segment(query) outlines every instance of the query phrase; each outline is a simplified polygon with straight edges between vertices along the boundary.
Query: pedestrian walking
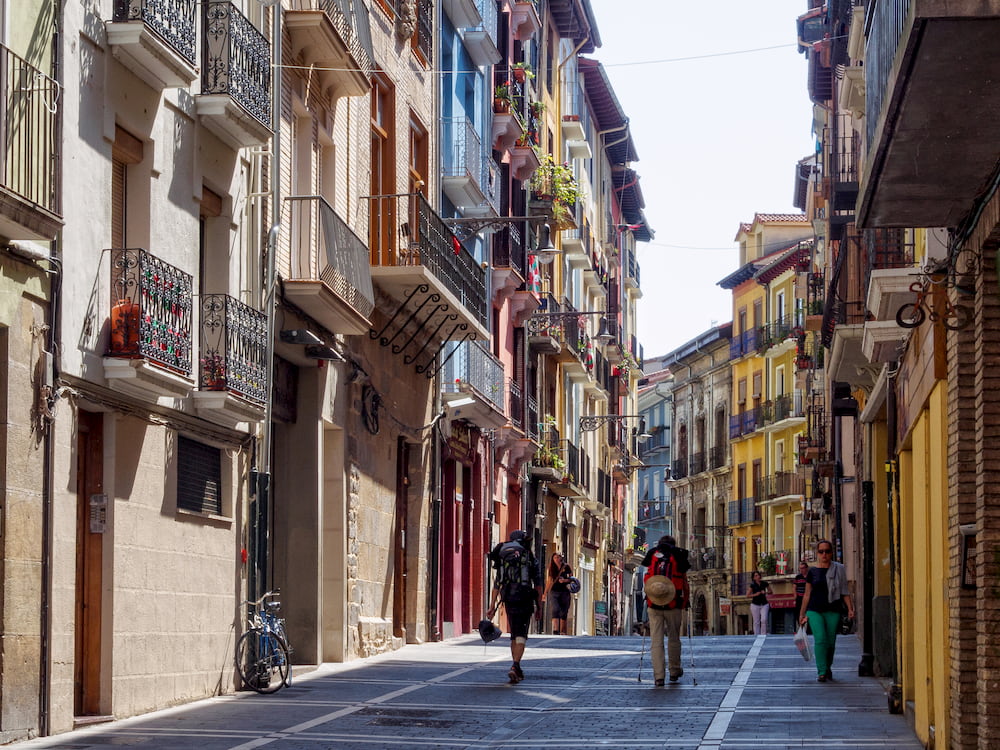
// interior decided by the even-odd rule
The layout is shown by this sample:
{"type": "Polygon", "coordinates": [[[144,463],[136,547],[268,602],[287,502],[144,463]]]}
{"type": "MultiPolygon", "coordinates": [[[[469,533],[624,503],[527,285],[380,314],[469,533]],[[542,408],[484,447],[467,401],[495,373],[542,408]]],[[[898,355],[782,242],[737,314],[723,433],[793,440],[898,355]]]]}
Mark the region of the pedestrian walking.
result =
{"type": "Polygon", "coordinates": [[[767,596],[772,593],[769,583],[764,581],[762,575],[759,571],[754,571],[751,577],[751,581],[746,595],[752,598],[750,606],[754,635],[768,635],[770,605],[767,596]]]}
{"type": "Polygon", "coordinates": [[[689,607],[690,593],[686,574],[690,567],[687,550],[679,549],[673,536],[668,535],[661,537],[656,547],[647,552],[642,564],[647,570],[644,580],[644,589],[648,613],[650,640],[650,656],[653,668],[655,687],[664,686],[668,670],[671,683],[677,682],[684,672],[681,663],[681,642],[680,635],[683,619],[683,611],[689,607]],[[666,658],[664,651],[664,635],[667,639],[666,658]]]}
{"type": "Polygon", "coordinates": [[[496,571],[495,583],[491,593],[490,607],[487,611],[487,618],[492,620],[501,602],[504,606],[511,638],[510,648],[512,657],[512,664],[508,674],[511,684],[516,684],[525,678],[521,663],[527,640],[532,615],[540,604],[541,576],[538,564],[530,549],[530,540],[523,530],[515,530],[510,533],[509,541],[496,545],[489,555],[496,571]]]}
{"type": "Polygon", "coordinates": [[[809,567],[803,560],[799,564],[799,571],[795,577],[794,582],[794,588],[796,599],[795,609],[796,615],[802,611],[802,605],[805,593],[806,585],[806,577],[809,567]]]}
{"type": "Polygon", "coordinates": [[[845,608],[848,618],[854,618],[855,612],[853,601],[848,591],[845,565],[832,560],[833,546],[829,540],[820,540],[816,546],[817,561],[815,566],[810,567],[806,575],[806,585],[803,604],[800,610],[800,625],[808,622],[814,637],[814,653],[819,683],[833,680],[832,665],[840,622],[845,608]]]}
{"type": "Polygon", "coordinates": [[[545,592],[551,611],[552,631],[554,635],[567,635],[567,620],[571,602],[571,593],[569,587],[573,572],[560,553],[554,553],[551,558],[548,571],[548,579],[545,592]]]}

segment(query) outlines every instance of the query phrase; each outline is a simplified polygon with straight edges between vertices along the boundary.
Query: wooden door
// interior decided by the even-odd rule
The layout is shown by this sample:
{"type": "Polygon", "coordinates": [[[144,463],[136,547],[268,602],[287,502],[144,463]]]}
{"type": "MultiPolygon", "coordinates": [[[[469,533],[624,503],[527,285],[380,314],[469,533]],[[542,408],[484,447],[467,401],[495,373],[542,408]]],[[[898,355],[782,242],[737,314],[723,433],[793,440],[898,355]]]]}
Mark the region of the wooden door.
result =
{"type": "Polygon", "coordinates": [[[102,414],[80,411],[77,458],[77,488],[78,502],[77,525],[76,594],[74,685],[74,711],[77,716],[98,715],[102,713],[100,704],[101,672],[102,551],[104,526],[107,510],[103,487],[103,418],[102,414]]]}

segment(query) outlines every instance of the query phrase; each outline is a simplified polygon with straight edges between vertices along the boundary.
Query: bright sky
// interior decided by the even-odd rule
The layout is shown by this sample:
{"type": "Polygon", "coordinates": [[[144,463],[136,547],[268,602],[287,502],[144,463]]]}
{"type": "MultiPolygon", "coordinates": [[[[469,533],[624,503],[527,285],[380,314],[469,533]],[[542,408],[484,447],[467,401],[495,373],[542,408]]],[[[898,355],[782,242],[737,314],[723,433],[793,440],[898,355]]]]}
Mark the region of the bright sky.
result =
{"type": "Polygon", "coordinates": [[[811,132],[812,109],[806,86],[807,62],[796,50],[795,19],[807,10],[806,0],[693,0],[591,0],[603,45],[591,56],[602,61],[632,128],[647,219],[655,234],[653,242],[638,245],[643,297],[639,303],[639,339],[647,358],[668,353],[713,326],[732,319],[731,295],[716,283],[736,269],[738,260],[734,238],[741,222],[751,221],[755,213],[798,213],[792,203],[795,164],[815,148],[811,132]]]}

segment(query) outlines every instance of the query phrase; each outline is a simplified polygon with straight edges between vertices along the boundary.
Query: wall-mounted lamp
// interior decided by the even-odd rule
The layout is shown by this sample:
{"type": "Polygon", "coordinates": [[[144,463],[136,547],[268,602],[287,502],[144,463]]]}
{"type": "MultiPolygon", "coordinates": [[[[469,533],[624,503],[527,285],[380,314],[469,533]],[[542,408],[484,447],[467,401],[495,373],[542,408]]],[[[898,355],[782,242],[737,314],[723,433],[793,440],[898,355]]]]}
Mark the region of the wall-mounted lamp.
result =
{"type": "Polygon", "coordinates": [[[550,225],[546,223],[540,226],[538,246],[536,250],[536,256],[540,264],[547,265],[552,263],[560,252],[553,244],[551,238],[551,230],[550,225]]]}
{"type": "Polygon", "coordinates": [[[579,424],[580,429],[582,432],[596,430],[601,425],[610,422],[616,422],[620,423],[627,419],[643,419],[642,415],[621,415],[611,414],[609,415],[596,415],[580,417],[579,424]]]}
{"type": "Polygon", "coordinates": [[[316,334],[307,329],[292,329],[290,330],[281,330],[279,335],[282,342],[289,344],[318,346],[324,343],[316,334]]]}

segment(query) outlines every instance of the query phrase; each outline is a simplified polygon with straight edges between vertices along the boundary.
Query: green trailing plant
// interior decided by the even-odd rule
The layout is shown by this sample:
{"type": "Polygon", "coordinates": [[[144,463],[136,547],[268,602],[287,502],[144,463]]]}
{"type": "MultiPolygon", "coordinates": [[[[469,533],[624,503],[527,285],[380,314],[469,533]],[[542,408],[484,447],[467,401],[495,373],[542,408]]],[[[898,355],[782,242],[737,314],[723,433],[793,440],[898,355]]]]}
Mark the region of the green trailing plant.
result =
{"type": "Polygon", "coordinates": [[[777,561],[774,555],[770,553],[766,553],[758,559],[758,564],[757,566],[763,576],[773,576],[775,573],[777,565],[777,561]]]}

